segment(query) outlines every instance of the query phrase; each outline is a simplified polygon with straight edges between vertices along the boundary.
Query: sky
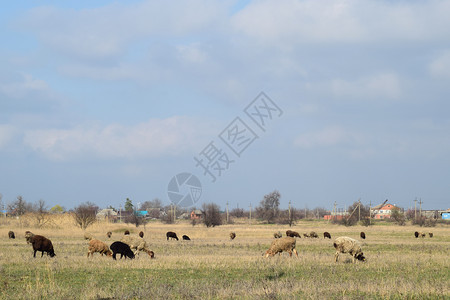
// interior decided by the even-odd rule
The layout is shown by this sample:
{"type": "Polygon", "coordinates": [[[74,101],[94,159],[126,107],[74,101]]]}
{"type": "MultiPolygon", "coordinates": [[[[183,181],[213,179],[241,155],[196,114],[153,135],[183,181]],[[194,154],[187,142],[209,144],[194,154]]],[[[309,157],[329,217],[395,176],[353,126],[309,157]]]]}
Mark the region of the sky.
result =
{"type": "Polygon", "coordinates": [[[135,205],[158,198],[166,205],[184,198],[182,205],[200,207],[205,203],[248,209],[259,205],[264,196],[277,189],[281,193],[280,207],[317,208],[347,207],[359,199],[364,204],[380,204],[386,199],[392,204],[405,208],[414,207],[414,199],[423,200],[422,209],[446,209],[450,207],[450,1],[384,1],[332,0],[182,1],[7,1],[0,12],[0,188],[4,205],[12,202],[20,195],[31,204],[43,199],[50,208],[57,204],[69,209],[89,200],[101,207],[120,207],[129,197],[135,205]]]}

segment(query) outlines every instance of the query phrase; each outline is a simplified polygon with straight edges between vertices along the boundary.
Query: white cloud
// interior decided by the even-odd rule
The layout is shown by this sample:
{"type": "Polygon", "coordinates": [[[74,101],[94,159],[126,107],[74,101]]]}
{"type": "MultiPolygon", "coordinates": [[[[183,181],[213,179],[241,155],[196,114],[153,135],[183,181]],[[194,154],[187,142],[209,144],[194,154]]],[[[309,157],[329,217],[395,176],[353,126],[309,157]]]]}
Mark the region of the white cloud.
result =
{"type": "Polygon", "coordinates": [[[13,126],[9,125],[4,125],[0,124],[0,149],[5,148],[10,142],[14,136],[16,132],[16,130],[13,126]]]}
{"type": "Polygon", "coordinates": [[[90,156],[107,159],[114,158],[125,158],[130,159],[146,157],[154,157],[181,154],[199,149],[202,134],[209,133],[209,129],[202,128],[192,120],[182,117],[173,117],[165,119],[154,119],[132,126],[113,124],[105,126],[86,124],[69,129],[49,129],[29,130],[25,132],[24,143],[27,146],[53,160],[67,160],[76,157],[90,156]]]}
{"type": "Polygon", "coordinates": [[[339,97],[347,97],[353,99],[357,98],[362,100],[371,99],[379,99],[381,98],[396,99],[400,98],[402,91],[400,80],[396,74],[390,73],[383,73],[364,78],[350,81],[339,79],[332,80],[331,86],[332,92],[339,97]]]}
{"type": "Polygon", "coordinates": [[[448,50],[440,55],[435,59],[433,61],[429,66],[429,70],[433,76],[446,79],[450,79],[450,50],[448,50]]]}
{"type": "Polygon", "coordinates": [[[338,126],[329,126],[315,132],[311,132],[303,134],[297,137],[294,142],[294,145],[301,148],[308,148],[325,147],[334,146],[350,140],[354,138],[351,133],[350,133],[342,127],[338,126]]]}
{"type": "Polygon", "coordinates": [[[33,78],[33,76],[29,74],[21,74],[22,78],[18,80],[11,82],[6,82],[0,83],[0,92],[11,98],[22,98],[30,93],[37,92],[45,92],[50,90],[47,84],[44,80],[33,78]]]}

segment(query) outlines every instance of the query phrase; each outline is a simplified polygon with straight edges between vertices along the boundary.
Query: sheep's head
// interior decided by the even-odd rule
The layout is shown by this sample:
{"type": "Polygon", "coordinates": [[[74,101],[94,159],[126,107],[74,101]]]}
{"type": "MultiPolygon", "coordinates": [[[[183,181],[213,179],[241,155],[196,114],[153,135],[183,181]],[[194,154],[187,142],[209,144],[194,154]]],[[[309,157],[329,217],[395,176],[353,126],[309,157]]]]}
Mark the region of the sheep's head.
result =
{"type": "Polygon", "coordinates": [[[147,253],[150,257],[151,258],[153,259],[154,257],[155,256],[153,251],[148,250],[147,253]]]}
{"type": "Polygon", "coordinates": [[[363,253],[359,253],[356,257],[356,259],[357,259],[361,261],[365,261],[365,257],[364,257],[363,253]]]}
{"type": "Polygon", "coordinates": [[[105,253],[107,257],[112,257],[113,254],[112,251],[108,249],[105,253]]]}

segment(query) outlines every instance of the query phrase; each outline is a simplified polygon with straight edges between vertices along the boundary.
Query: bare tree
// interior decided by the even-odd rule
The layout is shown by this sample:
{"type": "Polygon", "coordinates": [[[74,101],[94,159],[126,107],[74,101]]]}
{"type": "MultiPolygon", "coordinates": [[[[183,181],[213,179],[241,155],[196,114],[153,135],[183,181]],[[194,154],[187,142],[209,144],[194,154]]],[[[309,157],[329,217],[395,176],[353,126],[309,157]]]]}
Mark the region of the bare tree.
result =
{"type": "Polygon", "coordinates": [[[280,193],[276,190],[271,193],[266,195],[265,195],[263,200],[261,200],[260,204],[261,205],[256,208],[256,213],[258,217],[262,219],[267,221],[269,223],[274,223],[274,222],[277,218],[279,213],[280,197],[281,197],[280,193]]]}
{"type": "Polygon", "coordinates": [[[8,210],[12,215],[19,216],[23,215],[27,212],[33,211],[33,209],[32,204],[26,202],[21,195],[19,195],[14,202],[8,205],[8,210]]]}
{"type": "Polygon", "coordinates": [[[96,221],[96,216],[98,209],[98,207],[92,203],[88,202],[85,203],[80,205],[74,209],[74,214],[73,214],[75,221],[75,222],[81,229],[85,230],[85,229],[96,221]]]}
{"type": "Polygon", "coordinates": [[[206,203],[202,205],[203,211],[203,215],[204,215],[203,219],[203,223],[208,227],[214,227],[220,225],[222,225],[222,218],[220,214],[220,209],[218,205],[213,203],[207,204],[206,203]]]}
{"type": "Polygon", "coordinates": [[[45,201],[42,199],[41,198],[35,206],[35,212],[34,214],[36,218],[38,228],[39,227],[40,228],[49,222],[50,219],[48,217],[49,214],[46,207],[45,201]]]}

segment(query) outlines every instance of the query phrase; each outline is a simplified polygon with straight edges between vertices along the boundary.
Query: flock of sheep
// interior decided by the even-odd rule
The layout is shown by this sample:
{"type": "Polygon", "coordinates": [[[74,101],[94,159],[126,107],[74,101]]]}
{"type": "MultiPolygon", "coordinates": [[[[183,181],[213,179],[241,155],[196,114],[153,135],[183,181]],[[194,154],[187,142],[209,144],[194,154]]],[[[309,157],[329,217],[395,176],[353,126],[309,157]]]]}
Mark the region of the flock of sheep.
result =
{"type": "MultiPolygon", "coordinates": [[[[144,239],[144,234],[141,230],[138,237],[132,237],[127,229],[121,240],[113,242],[110,247],[105,243],[95,238],[90,234],[85,232],[84,237],[89,243],[87,257],[93,257],[93,254],[97,252],[106,256],[111,256],[115,261],[117,254],[121,254],[120,258],[124,257],[132,259],[141,251],[146,252],[153,259],[155,256],[154,252],[149,249],[149,246],[144,239]]],[[[286,237],[282,236],[281,232],[274,233],[274,238],[268,250],[263,255],[267,257],[284,252],[288,252],[291,257],[293,252],[298,258],[298,253],[296,249],[296,237],[301,238],[301,235],[297,231],[286,230],[286,237]]],[[[353,263],[357,260],[366,261],[359,241],[349,237],[341,236],[334,240],[333,245],[336,250],[335,257],[335,262],[338,262],[340,253],[349,253],[353,258],[353,263]]],[[[27,243],[32,245],[34,253],[32,257],[36,257],[36,252],[40,251],[42,257],[45,251],[49,257],[53,257],[56,255],[51,241],[47,238],[40,235],[36,235],[29,231],[25,231],[25,238],[27,243]]],[[[166,235],[167,240],[171,239],[180,240],[175,232],[169,231],[166,235]]],[[[306,238],[318,238],[318,234],[313,231],[302,234],[306,238]]],[[[416,238],[420,237],[424,238],[427,234],[415,231],[414,235],[416,238]]],[[[11,239],[15,239],[15,235],[13,231],[9,231],[7,236],[11,239]]],[[[323,232],[324,239],[331,239],[330,232],[323,232]]],[[[232,241],[236,238],[236,232],[231,232],[229,236],[232,241]]],[[[362,240],[366,238],[365,233],[361,231],[360,236],[362,240]]],[[[187,235],[183,235],[182,240],[191,240],[187,235]]],[[[107,232],[107,237],[111,238],[113,232],[107,232]]],[[[433,238],[433,232],[428,232],[429,237],[433,238]]]]}

